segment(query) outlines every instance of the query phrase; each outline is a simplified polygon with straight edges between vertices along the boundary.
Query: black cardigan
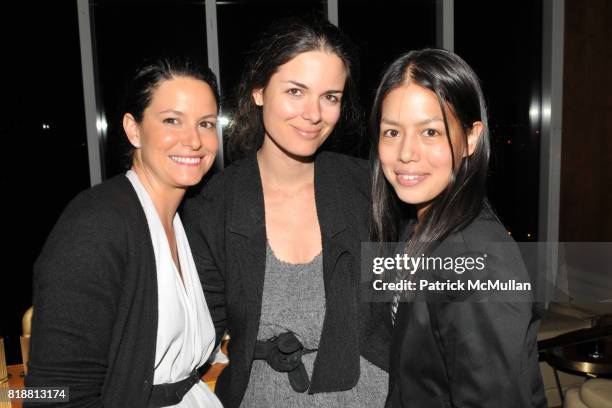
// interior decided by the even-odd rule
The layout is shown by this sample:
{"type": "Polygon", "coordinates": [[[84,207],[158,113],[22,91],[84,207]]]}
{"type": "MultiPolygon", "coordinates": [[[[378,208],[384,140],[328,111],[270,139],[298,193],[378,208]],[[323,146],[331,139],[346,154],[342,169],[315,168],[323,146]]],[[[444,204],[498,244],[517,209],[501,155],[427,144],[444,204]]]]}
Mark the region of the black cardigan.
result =
{"type": "Polygon", "coordinates": [[[55,386],[69,386],[70,403],[57,403],[57,407],[146,407],[153,381],[157,323],[157,287],[155,259],[146,217],[135,191],[127,178],[121,175],[81,193],[67,206],[50,235],[34,267],[34,308],[29,369],[25,382],[28,387],[55,386]]]}
{"type": "MultiPolygon", "coordinates": [[[[186,201],[183,217],[218,338],[228,329],[231,337],[228,348],[230,364],[217,379],[216,392],[226,408],[239,407],[248,383],[260,320],[266,255],[266,236],[263,192],[256,157],[253,155],[233,164],[211,180],[200,195],[186,201]]],[[[370,181],[367,161],[324,151],[315,158],[315,199],[322,236],[326,312],[317,357],[314,364],[309,393],[348,390],[355,386],[359,377],[359,354],[382,366],[387,360],[384,345],[370,348],[367,344],[365,323],[369,312],[369,305],[359,301],[359,276],[360,242],[369,240],[368,225],[370,210],[370,181]]]]}
{"type": "MultiPolygon", "coordinates": [[[[546,408],[546,402],[538,362],[537,339],[540,317],[534,302],[533,292],[487,292],[466,290],[457,292],[419,292],[415,301],[400,303],[397,311],[390,354],[389,393],[386,408],[414,407],[431,408],[445,407],[522,408],[546,408]]],[[[446,279],[475,280],[499,280],[503,282],[514,279],[518,282],[531,282],[518,248],[492,213],[486,210],[465,229],[450,236],[441,243],[431,256],[475,256],[486,252],[486,267],[482,272],[468,271],[459,276],[453,272],[425,271],[417,272],[417,279],[438,280],[445,283],[446,279]]],[[[382,317],[391,331],[389,304],[377,304],[382,317]]]]}

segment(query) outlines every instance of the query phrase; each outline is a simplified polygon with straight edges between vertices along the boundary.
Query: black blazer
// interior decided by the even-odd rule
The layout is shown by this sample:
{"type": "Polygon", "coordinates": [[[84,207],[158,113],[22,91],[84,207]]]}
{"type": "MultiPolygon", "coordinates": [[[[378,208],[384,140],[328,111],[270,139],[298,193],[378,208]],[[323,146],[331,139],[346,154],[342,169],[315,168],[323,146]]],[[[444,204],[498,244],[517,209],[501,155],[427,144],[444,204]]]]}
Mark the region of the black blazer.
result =
{"type": "MultiPolygon", "coordinates": [[[[399,304],[392,336],[389,390],[386,407],[417,407],[422,408],[467,407],[516,408],[547,407],[539,368],[536,337],[539,325],[539,316],[534,306],[532,293],[524,292],[502,295],[491,292],[465,291],[461,292],[418,292],[416,300],[399,304]],[[507,301],[500,296],[509,296],[513,301],[507,301]]],[[[489,211],[485,211],[463,231],[451,235],[434,251],[433,256],[487,253],[486,268],[482,273],[464,272],[460,280],[472,279],[531,282],[517,246],[499,222],[489,211]]],[[[383,318],[391,329],[389,306],[379,304],[383,318]]],[[[434,277],[443,282],[456,276],[454,272],[447,273],[434,277]]],[[[427,270],[417,273],[417,279],[432,279],[427,270]]]]}
{"type": "Polygon", "coordinates": [[[145,213],[130,182],[124,175],[120,175],[81,193],[67,206],[48,238],[34,268],[34,307],[29,370],[24,382],[28,387],[69,386],[70,403],[55,403],[44,406],[73,407],[147,407],[153,383],[158,311],[157,282],[155,257],[145,213]]]}
{"type": "MultiPolygon", "coordinates": [[[[211,180],[200,194],[186,201],[183,217],[208,304],[219,338],[227,328],[231,337],[228,348],[230,363],[218,378],[216,392],[226,408],[239,407],[248,383],[260,320],[266,256],[266,236],[263,192],[256,157],[252,155],[233,164],[211,180]]],[[[360,349],[365,349],[365,322],[369,304],[359,302],[359,273],[360,243],[368,240],[368,224],[370,209],[370,181],[367,161],[333,153],[323,152],[317,155],[315,162],[315,199],[322,237],[326,312],[317,357],[314,364],[309,393],[339,391],[353,388],[358,381],[360,349]]]]}

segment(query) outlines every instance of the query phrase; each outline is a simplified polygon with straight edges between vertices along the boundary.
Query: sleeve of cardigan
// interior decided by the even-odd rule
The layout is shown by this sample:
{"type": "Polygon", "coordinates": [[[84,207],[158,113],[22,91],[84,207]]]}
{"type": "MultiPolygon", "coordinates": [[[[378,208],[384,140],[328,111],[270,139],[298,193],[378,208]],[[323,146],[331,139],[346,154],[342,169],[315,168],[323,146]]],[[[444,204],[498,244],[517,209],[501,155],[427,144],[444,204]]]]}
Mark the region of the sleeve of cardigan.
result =
{"type": "Polygon", "coordinates": [[[193,256],[204,292],[206,301],[215,327],[216,335],[216,343],[219,344],[224,334],[226,327],[226,304],[224,266],[225,251],[224,222],[225,207],[223,201],[221,192],[216,192],[214,186],[217,180],[213,179],[200,194],[187,200],[183,208],[182,217],[193,256]]]}
{"type": "Polygon", "coordinates": [[[391,339],[391,329],[387,324],[390,314],[390,308],[389,303],[383,302],[369,301],[367,304],[366,334],[361,354],[363,357],[383,370],[388,372],[390,363],[389,358],[391,339]]]}
{"type": "Polygon", "coordinates": [[[115,318],[117,299],[120,292],[120,274],[123,270],[122,250],[125,246],[124,230],[119,216],[90,201],[76,199],[66,209],[51,233],[34,268],[34,308],[29,369],[25,382],[28,387],[57,386],[69,387],[70,402],[57,404],[62,407],[102,407],[102,389],[107,371],[109,349],[115,318]]]}

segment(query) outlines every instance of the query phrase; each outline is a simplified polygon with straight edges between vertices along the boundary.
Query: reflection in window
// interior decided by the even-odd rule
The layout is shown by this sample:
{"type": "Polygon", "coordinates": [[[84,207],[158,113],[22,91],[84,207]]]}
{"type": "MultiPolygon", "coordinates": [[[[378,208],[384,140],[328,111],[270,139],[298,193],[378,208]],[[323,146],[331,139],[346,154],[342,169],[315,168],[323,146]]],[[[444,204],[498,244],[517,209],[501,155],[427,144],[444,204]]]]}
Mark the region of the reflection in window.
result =
{"type": "Polygon", "coordinates": [[[125,171],[126,155],[129,147],[121,129],[121,102],[124,85],[136,68],[146,60],[166,56],[187,56],[200,63],[207,65],[207,55],[205,9],[204,2],[182,1],[155,1],[157,2],[99,0],[94,5],[93,10],[97,55],[97,66],[104,112],[108,126],[108,138],[105,161],[106,167],[106,178],[125,171]]]}
{"type": "Polygon", "coordinates": [[[537,240],[538,217],[540,124],[541,52],[542,0],[531,0],[492,2],[483,0],[455,1],[455,51],[471,65],[481,79],[489,107],[489,112],[493,153],[488,187],[490,200],[501,219],[517,241],[537,240]]]}
{"type": "Polygon", "coordinates": [[[19,339],[22,315],[32,304],[32,270],[43,244],[60,214],[72,198],[90,185],[80,56],[77,5],[75,1],[55,2],[10,2],[0,15],[0,35],[3,40],[3,49],[5,74],[2,88],[3,112],[0,128],[3,156],[0,162],[0,181],[2,189],[1,211],[3,215],[2,232],[5,237],[2,294],[0,298],[0,336],[4,337],[8,365],[20,363],[19,339]]]}

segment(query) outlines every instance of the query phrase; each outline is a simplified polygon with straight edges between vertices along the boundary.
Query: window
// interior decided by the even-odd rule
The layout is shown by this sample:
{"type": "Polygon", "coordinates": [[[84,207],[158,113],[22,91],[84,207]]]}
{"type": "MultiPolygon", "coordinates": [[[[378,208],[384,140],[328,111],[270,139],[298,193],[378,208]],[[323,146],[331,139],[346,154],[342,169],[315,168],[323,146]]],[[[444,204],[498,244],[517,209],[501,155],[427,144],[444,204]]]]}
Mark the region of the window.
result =
{"type": "Polygon", "coordinates": [[[187,56],[207,66],[207,52],[204,2],[195,2],[186,0],[160,2],[102,0],[93,3],[92,13],[94,18],[95,43],[99,84],[98,88],[102,97],[102,108],[108,127],[107,149],[105,153],[106,178],[125,171],[125,157],[129,148],[121,127],[121,104],[124,86],[136,68],[146,60],[166,56],[187,56]]]}
{"type": "Polygon", "coordinates": [[[8,364],[20,363],[19,339],[22,315],[32,303],[32,267],[50,231],[68,202],[80,191],[89,187],[89,172],[81,74],[77,6],[74,2],[10,3],[11,9],[0,12],[0,34],[3,38],[4,70],[3,93],[3,119],[0,123],[3,157],[0,163],[2,195],[3,233],[5,237],[5,260],[10,266],[4,268],[2,288],[4,292],[0,299],[2,314],[0,321],[0,336],[4,336],[8,364]]]}
{"type": "Polygon", "coordinates": [[[491,132],[492,152],[488,187],[489,197],[498,215],[517,241],[537,241],[538,215],[540,134],[542,14],[542,0],[531,0],[492,2],[483,0],[455,1],[455,52],[470,64],[481,80],[488,105],[491,132]]]}

